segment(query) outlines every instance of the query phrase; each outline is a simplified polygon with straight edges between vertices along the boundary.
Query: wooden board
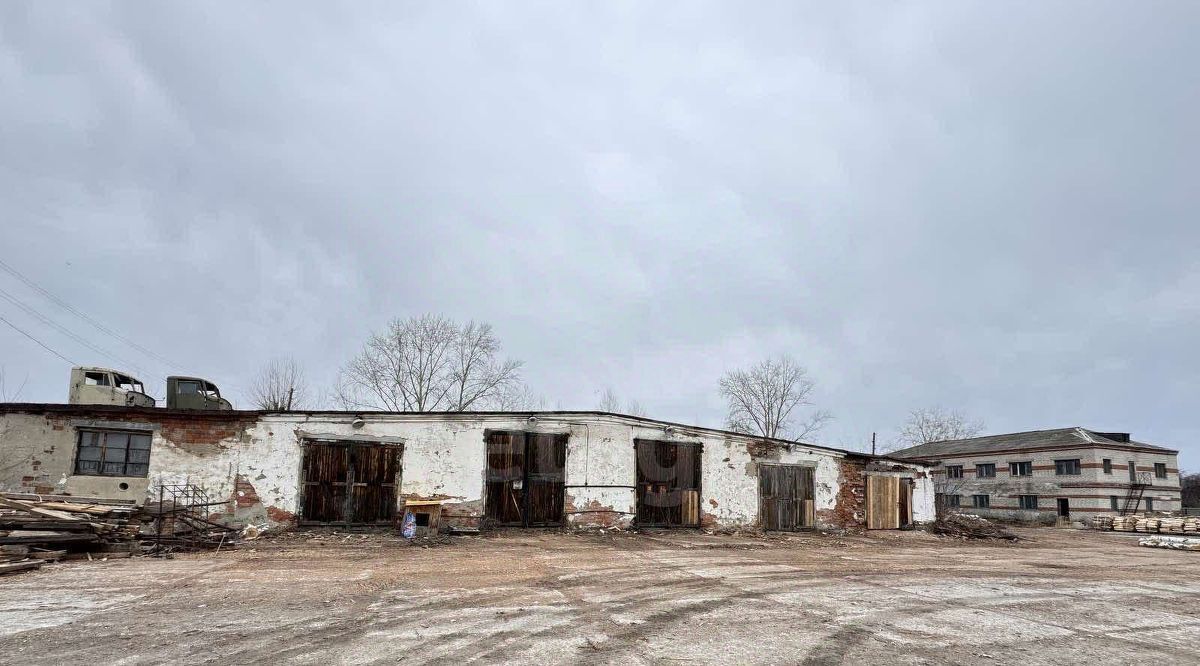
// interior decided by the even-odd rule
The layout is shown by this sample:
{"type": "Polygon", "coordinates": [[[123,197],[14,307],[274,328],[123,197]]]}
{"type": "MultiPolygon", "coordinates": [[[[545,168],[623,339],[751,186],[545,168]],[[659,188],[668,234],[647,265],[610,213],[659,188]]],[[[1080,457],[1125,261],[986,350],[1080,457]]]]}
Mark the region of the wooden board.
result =
{"type": "Polygon", "coordinates": [[[868,475],[866,479],[866,529],[898,529],[901,525],[901,492],[902,480],[898,477],[868,475]]]}

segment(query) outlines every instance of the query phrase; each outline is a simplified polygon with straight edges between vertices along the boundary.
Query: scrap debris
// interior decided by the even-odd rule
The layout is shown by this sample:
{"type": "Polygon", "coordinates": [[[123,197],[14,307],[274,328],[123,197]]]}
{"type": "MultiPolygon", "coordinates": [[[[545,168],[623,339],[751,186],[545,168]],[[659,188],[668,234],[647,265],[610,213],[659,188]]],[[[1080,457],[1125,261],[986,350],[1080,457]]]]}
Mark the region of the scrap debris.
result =
{"type": "Polygon", "coordinates": [[[1139,539],[1139,545],[1143,546],[1181,550],[1200,551],[1200,538],[1179,537],[1165,536],[1153,536],[1139,539]]]}
{"type": "Polygon", "coordinates": [[[107,559],[125,557],[141,552],[139,541],[140,523],[136,517],[137,509],[132,503],[96,500],[74,501],[69,497],[8,494],[0,494],[0,574],[37,569],[45,563],[63,559],[107,559]]]}
{"type": "Polygon", "coordinates": [[[997,539],[1011,541],[1017,541],[1021,538],[1001,526],[977,515],[951,513],[940,518],[930,525],[929,531],[935,534],[966,539],[997,539]]]}
{"type": "Polygon", "coordinates": [[[142,508],[130,501],[75,497],[71,496],[0,493],[0,574],[36,570],[45,563],[61,560],[107,560],[145,554],[166,554],[173,551],[229,547],[234,545],[238,531],[208,520],[200,515],[197,506],[171,502],[148,503],[142,508]]]}

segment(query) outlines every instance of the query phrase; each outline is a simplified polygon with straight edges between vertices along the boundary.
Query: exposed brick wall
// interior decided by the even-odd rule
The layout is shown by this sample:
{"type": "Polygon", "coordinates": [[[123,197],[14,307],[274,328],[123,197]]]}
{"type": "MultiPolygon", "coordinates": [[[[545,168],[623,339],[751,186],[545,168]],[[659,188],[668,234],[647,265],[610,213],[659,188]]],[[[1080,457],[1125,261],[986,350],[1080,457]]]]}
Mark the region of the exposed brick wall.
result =
{"type": "Polygon", "coordinates": [[[818,523],[844,528],[865,527],[865,481],[864,474],[867,460],[847,457],[839,460],[839,489],[834,509],[818,511],[818,523]]]}

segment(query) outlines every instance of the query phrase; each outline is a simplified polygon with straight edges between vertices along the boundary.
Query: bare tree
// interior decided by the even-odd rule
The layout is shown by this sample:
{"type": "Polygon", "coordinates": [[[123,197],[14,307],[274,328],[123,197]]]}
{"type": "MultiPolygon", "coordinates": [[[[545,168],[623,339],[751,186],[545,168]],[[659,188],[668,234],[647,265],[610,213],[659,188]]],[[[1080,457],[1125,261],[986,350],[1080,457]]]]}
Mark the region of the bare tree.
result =
{"type": "Polygon", "coordinates": [[[346,409],[366,408],[393,411],[463,411],[487,406],[518,384],[521,361],[498,358],[500,345],[489,325],[472,322],[460,325],[444,317],[428,314],[404,320],[393,320],[384,332],[373,334],[360,353],[349,361],[340,371],[335,389],[336,400],[346,409]]]}
{"type": "Polygon", "coordinates": [[[545,409],[546,400],[544,396],[534,393],[527,384],[520,382],[511,382],[487,401],[488,407],[501,411],[541,411],[545,409]]]}
{"type": "Polygon", "coordinates": [[[816,383],[807,376],[807,370],[786,355],[764,360],[748,369],[728,371],[720,380],[720,393],[728,402],[727,424],[731,430],[771,438],[799,440],[817,431],[832,417],[828,412],[817,410],[810,413],[807,419],[795,424],[792,416],[797,407],[813,405],[809,399],[816,383]]]}
{"type": "Polygon", "coordinates": [[[278,358],[271,361],[261,368],[250,387],[249,396],[251,403],[261,410],[281,411],[308,406],[309,390],[303,371],[294,358],[278,358]]]}
{"type": "Polygon", "coordinates": [[[615,391],[610,387],[606,387],[601,393],[596,409],[603,412],[618,413],[635,416],[646,417],[646,411],[639,401],[632,399],[624,403],[623,408],[621,400],[615,391]]]}
{"type": "Polygon", "coordinates": [[[970,419],[962,413],[938,407],[912,410],[907,420],[901,427],[896,443],[890,450],[923,444],[929,442],[969,438],[978,435],[985,427],[982,420],[970,419]]]}
{"type": "Polygon", "coordinates": [[[1181,506],[1185,508],[1200,508],[1200,473],[1190,473],[1182,470],[1179,475],[1181,488],[1181,506]]]}

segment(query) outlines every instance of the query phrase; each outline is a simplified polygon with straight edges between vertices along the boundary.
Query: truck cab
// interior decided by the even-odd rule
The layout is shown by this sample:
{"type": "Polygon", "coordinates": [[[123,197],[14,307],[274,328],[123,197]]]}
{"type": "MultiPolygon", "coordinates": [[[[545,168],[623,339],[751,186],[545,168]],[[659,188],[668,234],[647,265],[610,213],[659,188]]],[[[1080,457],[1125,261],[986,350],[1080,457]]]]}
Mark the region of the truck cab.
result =
{"type": "Polygon", "coordinates": [[[145,393],[144,384],[139,380],[127,374],[107,368],[95,367],[74,367],[71,372],[68,402],[72,404],[88,404],[151,407],[155,406],[155,399],[145,393]]]}
{"type": "Polygon", "coordinates": [[[167,388],[166,407],[174,409],[222,410],[232,410],[232,406],[229,401],[221,397],[218,387],[214,384],[204,379],[195,377],[171,376],[167,378],[167,388]]]}

